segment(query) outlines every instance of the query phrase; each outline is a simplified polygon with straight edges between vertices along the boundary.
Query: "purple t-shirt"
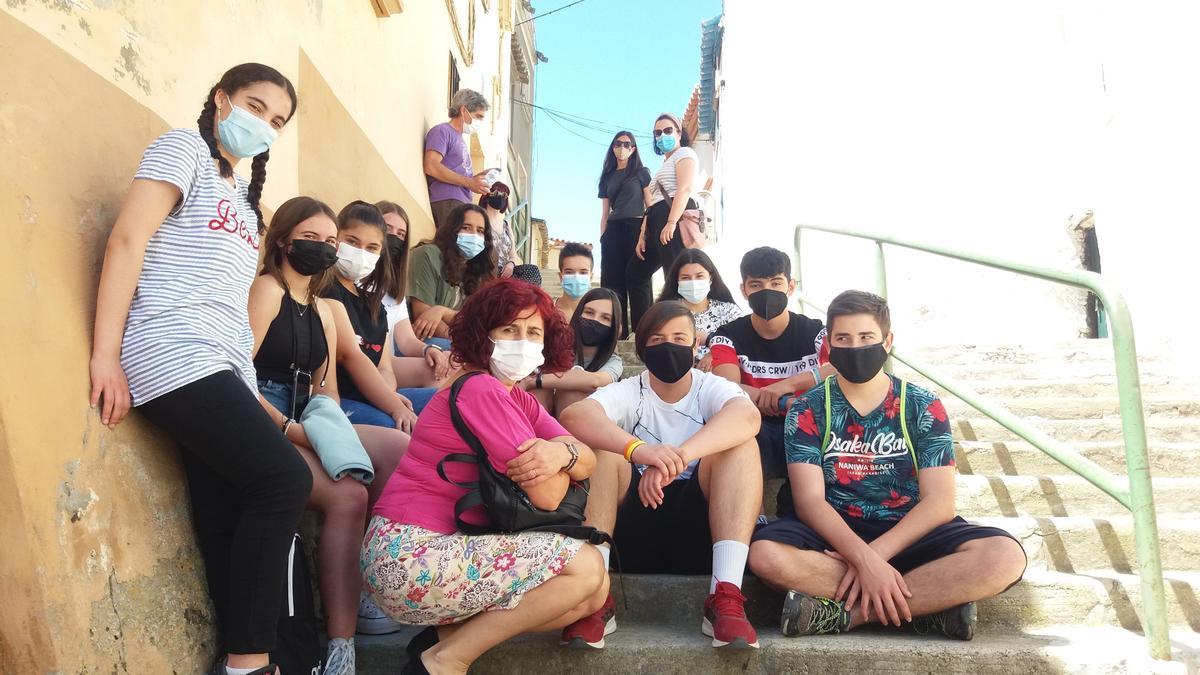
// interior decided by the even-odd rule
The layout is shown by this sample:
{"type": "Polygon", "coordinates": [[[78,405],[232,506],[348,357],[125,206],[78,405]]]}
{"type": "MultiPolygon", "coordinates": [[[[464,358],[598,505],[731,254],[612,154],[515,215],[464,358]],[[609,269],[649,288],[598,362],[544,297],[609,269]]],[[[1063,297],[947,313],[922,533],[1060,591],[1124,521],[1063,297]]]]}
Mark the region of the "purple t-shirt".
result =
{"type": "MultiPolygon", "coordinates": [[[[473,177],[472,162],[463,135],[449,123],[441,123],[431,128],[426,137],[425,144],[425,151],[434,151],[442,155],[441,163],[450,170],[466,177],[473,177]]],[[[441,182],[427,175],[430,202],[434,202],[452,199],[463,202],[471,202],[471,191],[464,187],[441,182]]]]}

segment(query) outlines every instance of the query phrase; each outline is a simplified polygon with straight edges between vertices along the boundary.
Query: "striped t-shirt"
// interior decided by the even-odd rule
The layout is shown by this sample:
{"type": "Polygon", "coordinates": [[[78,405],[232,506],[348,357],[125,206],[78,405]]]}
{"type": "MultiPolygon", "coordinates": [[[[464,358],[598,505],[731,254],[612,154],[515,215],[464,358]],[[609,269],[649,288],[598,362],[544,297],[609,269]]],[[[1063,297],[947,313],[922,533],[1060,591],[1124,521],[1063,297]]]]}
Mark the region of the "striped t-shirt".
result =
{"type": "Polygon", "coordinates": [[[659,183],[666,190],[668,195],[673,198],[677,192],[678,184],[677,165],[679,161],[686,159],[693,159],[691,172],[693,180],[692,186],[693,196],[697,187],[694,182],[698,169],[697,155],[692,148],[685,146],[679,148],[668,157],[666,157],[650,185],[652,193],[651,201],[648,207],[665,199],[659,189],[659,183]]]}
{"type": "Polygon", "coordinates": [[[221,177],[203,139],[196,130],[176,129],[159,136],[146,150],[134,179],[160,180],[176,186],[182,192],[182,198],[148,242],[139,279],[126,324],[120,356],[135,407],[219,371],[232,370],[255,392],[255,372],[251,357],[253,338],[248,321],[248,293],[257,269],[259,241],[257,218],[247,199],[248,182],[235,174],[236,191],[221,177]]]}

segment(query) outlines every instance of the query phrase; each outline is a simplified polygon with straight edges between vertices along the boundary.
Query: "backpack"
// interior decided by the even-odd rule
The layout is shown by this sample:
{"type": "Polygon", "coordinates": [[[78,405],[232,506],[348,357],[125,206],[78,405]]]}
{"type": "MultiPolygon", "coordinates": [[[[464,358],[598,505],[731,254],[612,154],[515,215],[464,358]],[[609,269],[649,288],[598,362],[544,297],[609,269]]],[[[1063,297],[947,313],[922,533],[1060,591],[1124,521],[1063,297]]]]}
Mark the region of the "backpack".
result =
{"type": "Polygon", "coordinates": [[[279,616],[275,649],[270,652],[270,661],[279,667],[281,675],[320,675],[324,668],[322,652],[313,596],[313,588],[302,540],[299,534],[295,532],[288,556],[283,602],[279,616]]]}
{"type": "Polygon", "coordinates": [[[493,467],[480,440],[467,426],[458,409],[457,400],[461,390],[467,380],[483,373],[476,371],[464,374],[450,386],[449,401],[451,420],[460,436],[472,450],[473,454],[461,453],[448,453],[437,465],[438,475],[445,481],[469,491],[455,503],[455,520],[459,531],[471,535],[520,532],[550,532],[584,540],[592,544],[611,543],[611,536],[593,527],[583,525],[585,507],[588,495],[588,481],[572,482],[558,508],[552,511],[540,509],[533,505],[524,491],[504,474],[493,467]],[[474,482],[460,482],[450,479],[445,472],[445,462],[459,462],[476,465],[479,479],[474,482]],[[489,520],[489,525],[483,526],[463,521],[462,516],[468,509],[483,506],[489,520]]]}

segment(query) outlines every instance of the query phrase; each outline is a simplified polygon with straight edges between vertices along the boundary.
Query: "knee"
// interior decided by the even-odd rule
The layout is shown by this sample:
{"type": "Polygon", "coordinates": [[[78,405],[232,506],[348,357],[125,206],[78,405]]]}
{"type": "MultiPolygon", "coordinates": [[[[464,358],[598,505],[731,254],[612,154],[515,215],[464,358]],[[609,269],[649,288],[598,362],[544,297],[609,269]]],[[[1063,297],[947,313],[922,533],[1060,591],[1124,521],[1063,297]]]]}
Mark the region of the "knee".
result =
{"type": "Polygon", "coordinates": [[[368,495],[366,486],[350,478],[344,478],[335,483],[323,510],[327,518],[336,517],[349,518],[361,523],[365,518],[367,509],[368,495]]]}
{"type": "Polygon", "coordinates": [[[781,576],[782,561],[779,549],[781,545],[775,542],[763,540],[751,542],[749,553],[748,565],[755,576],[766,581],[771,581],[781,576]]]}
{"type": "Polygon", "coordinates": [[[994,570],[997,592],[1003,591],[1021,579],[1027,566],[1027,558],[1021,545],[1010,537],[999,536],[988,539],[984,548],[984,557],[986,564],[994,570]]]}
{"type": "Polygon", "coordinates": [[[572,561],[571,566],[576,575],[585,582],[590,592],[601,586],[606,580],[607,572],[604,568],[603,558],[595,546],[588,544],[581,548],[572,561]]]}

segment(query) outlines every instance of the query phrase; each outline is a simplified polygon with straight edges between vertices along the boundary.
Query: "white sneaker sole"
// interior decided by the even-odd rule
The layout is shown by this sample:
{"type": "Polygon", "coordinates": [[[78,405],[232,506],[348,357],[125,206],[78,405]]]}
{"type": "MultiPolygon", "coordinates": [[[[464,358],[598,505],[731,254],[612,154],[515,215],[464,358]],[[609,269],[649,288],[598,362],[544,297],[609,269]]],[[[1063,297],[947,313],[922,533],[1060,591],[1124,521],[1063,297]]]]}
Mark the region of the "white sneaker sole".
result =
{"type": "Polygon", "coordinates": [[[752,643],[748,643],[745,639],[740,637],[730,642],[722,641],[717,639],[714,634],[713,628],[706,616],[702,621],[702,633],[706,636],[712,638],[712,646],[715,648],[726,648],[736,650],[740,649],[759,648],[761,644],[757,640],[752,643]]]}
{"type": "Polygon", "coordinates": [[[589,648],[596,649],[603,649],[605,645],[605,637],[614,633],[617,629],[617,623],[614,615],[607,622],[602,636],[600,640],[594,643],[585,641],[582,637],[576,637],[569,641],[560,641],[560,645],[568,648],[577,649],[589,648]]]}
{"type": "Polygon", "coordinates": [[[394,633],[401,630],[403,626],[388,617],[380,617],[376,618],[359,616],[356,623],[356,633],[366,635],[384,635],[394,633]]]}

